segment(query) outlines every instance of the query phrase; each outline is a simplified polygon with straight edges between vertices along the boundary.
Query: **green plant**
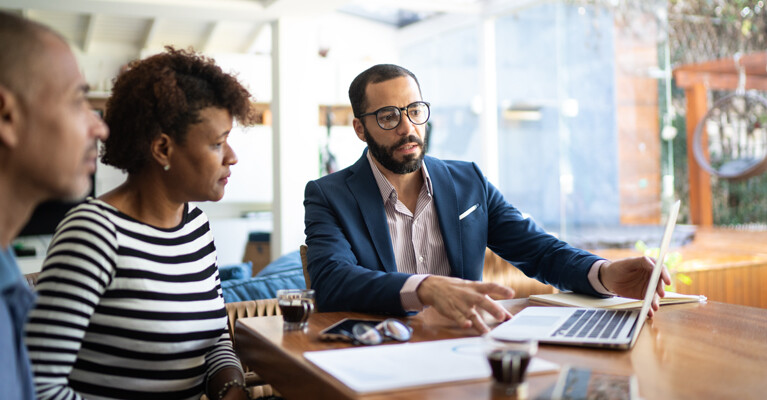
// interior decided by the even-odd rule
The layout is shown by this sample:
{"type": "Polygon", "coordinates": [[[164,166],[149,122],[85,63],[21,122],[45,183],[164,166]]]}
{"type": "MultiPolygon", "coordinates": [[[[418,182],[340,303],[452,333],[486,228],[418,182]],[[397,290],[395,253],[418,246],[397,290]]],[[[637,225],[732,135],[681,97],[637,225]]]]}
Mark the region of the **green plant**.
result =
{"type": "MultiPolygon", "coordinates": [[[[688,286],[692,283],[692,279],[688,275],[681,272],[682,255],[678,252],[670,252],[665,256],[664,264],[667,268],[671,276],[671,285],[667,285],[664,289],[674,292],[676,291],[676,282],[678,281],[688,286]]],[[[635,249],[644,255],[656,259],[659,255],[660,248],[649,248],[642,240],[638,240],[635,244],[635,249]]]]}

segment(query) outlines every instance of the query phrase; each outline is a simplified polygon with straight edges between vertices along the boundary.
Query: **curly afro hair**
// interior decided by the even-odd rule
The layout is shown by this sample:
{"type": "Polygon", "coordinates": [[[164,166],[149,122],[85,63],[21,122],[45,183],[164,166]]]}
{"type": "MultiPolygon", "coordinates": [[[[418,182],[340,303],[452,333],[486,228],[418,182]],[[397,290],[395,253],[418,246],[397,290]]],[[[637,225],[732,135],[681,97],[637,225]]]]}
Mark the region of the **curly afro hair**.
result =
{"type": "Polygon", "coordinates": [[[239,124],[247,126],[256,123],[256,114],[251,102],[249,92],[231,75],[225,73],[211,59],[192,51],[178,50],[168,45],[166,52],[141,60],[133,61],[115,80],[111,96],[106,105],[107,112],[105,121],[111,130],[101,152],[102,162],[130,173],[139,172],[149,161],[151,142],[163,132],[179,143],[184,143],[190,125],[201,122],[199,111],[209,107],[227,109],[239,124]]]}

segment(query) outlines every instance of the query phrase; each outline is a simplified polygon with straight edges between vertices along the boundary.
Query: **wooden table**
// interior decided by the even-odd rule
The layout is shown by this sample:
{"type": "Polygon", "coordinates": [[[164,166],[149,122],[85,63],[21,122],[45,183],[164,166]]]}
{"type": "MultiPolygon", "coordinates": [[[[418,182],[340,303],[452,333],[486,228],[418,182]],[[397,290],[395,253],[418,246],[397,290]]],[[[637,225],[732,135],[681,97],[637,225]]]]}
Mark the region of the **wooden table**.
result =
{"type": "MultiPolygon", "coordinates": [[[[721,303],[711,302],[702,304],[664,305],[653,319],[648,320],[633,350],[624,351],[541,345],[537,356],[560,364],[591,368],[602,372],[625,375],[635,374],[638,378],[640,395],[645,399],[763,399],[767,394],[767,310],[721,303]]],[[[307,332],[283,332],[281,316],[238,319],[236,324],[235,348],[242,361],[272,385],[287,399],[501,399],[493,394],[490,379],[360,396],[303,358],[303,352],[348,347],[345,343],[328,343],[317,340],[319,331],[344,317],[371,318],[368,314],[339,312],[312,314],[307,332]]],[[[473,336],[473,332],[460,329],[429,309],[409,319],[414,331],[413,342],[473,336]]],[[[557,373],[529,377],[529,397],[534,398],[555,383],[557,373]]],[[[501,302],[513,313],[527,306],[527,298],[501,302]]]]}

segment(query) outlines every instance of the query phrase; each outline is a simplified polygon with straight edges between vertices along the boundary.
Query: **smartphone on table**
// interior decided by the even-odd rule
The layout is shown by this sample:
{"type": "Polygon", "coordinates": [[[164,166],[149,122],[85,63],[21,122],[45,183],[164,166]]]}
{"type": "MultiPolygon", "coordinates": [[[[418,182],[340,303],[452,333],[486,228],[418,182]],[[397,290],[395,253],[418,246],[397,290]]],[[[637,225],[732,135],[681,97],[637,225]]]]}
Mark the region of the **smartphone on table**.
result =
{"type": "Polygon", "coordinates": [[[344,341],[351,342],[354,340],[353,331],[354,326],[360,323],[367,324],[373,327],[382,322],[379,320],[373,320],[359,319],[345,318],[324,329],[320,332],[319,339],[325,341],[344,341]]]}

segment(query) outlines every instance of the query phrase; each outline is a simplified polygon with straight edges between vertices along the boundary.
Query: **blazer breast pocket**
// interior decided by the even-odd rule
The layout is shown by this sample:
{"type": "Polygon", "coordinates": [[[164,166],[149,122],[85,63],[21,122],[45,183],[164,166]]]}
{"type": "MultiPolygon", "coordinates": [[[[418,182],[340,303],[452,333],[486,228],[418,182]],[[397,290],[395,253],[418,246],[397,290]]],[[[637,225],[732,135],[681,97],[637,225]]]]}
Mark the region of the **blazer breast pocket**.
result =
{"type": "Polygon", "coordinates": [[[459,221],[470,220],[474,218],[471,218],[481,214],[482,214],[482,210],[479,203],[476,203],[471,206],[464,211],[459,215],[459,221]]]}

